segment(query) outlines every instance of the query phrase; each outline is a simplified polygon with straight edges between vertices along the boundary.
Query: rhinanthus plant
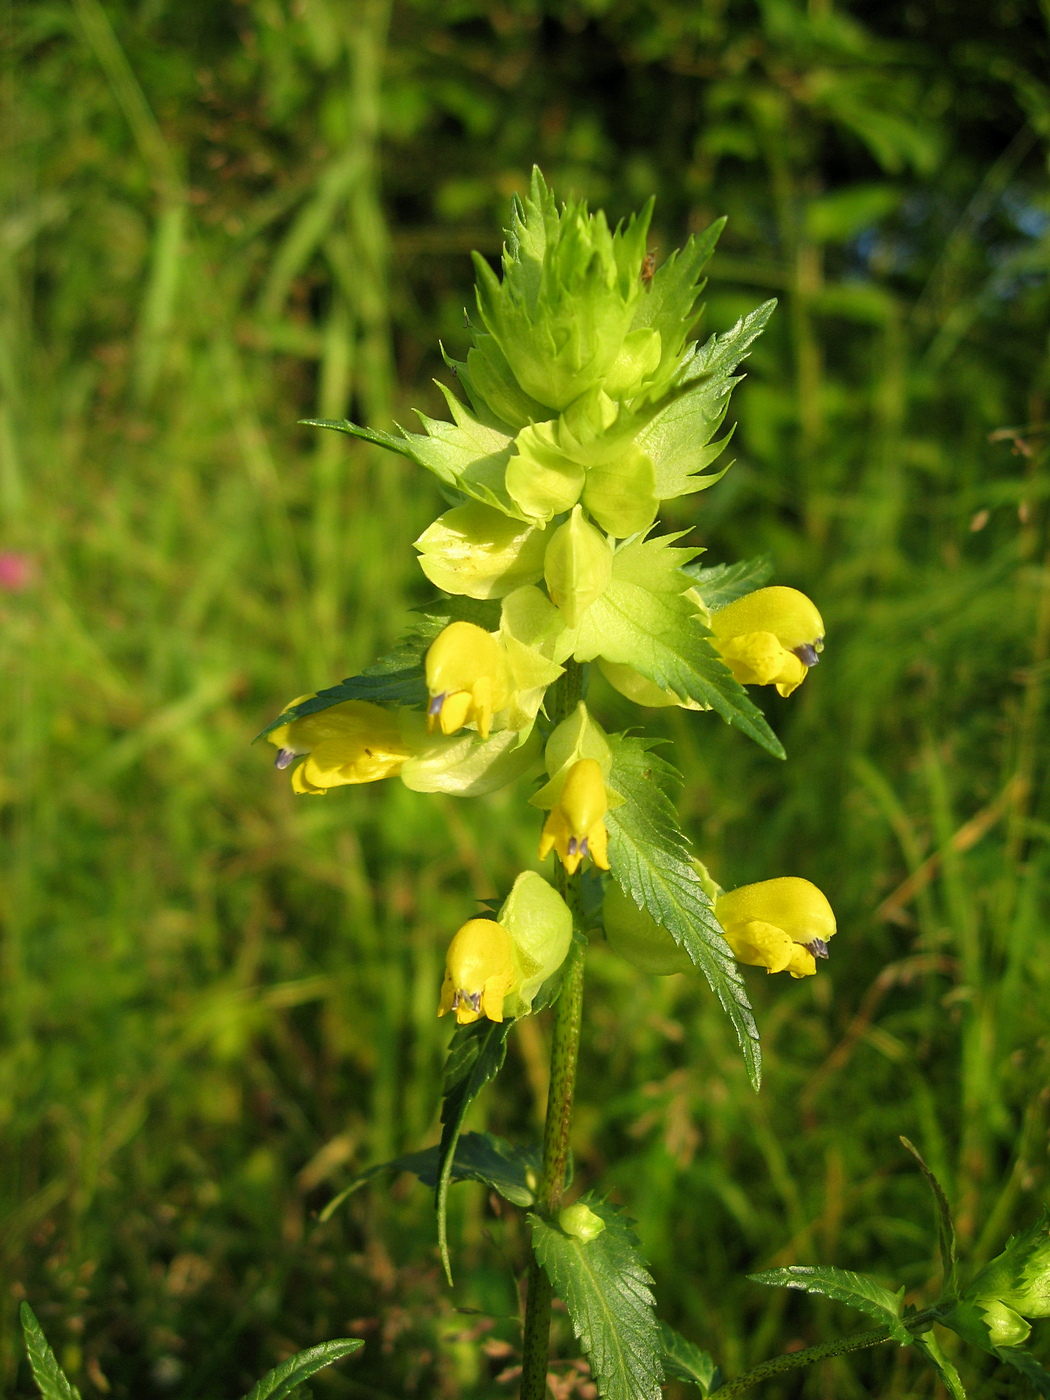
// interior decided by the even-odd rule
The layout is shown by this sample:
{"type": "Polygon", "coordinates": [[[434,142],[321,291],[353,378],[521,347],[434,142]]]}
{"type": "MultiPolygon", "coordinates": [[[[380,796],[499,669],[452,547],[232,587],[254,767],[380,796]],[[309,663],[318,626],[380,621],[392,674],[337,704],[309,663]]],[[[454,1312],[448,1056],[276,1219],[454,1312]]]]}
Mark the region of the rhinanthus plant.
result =
{"type": "MultiPolygon", "coordinates": [[[[660,503],[708,489],[728,468],[714,468],[731,434],[719,436],[739,367],[775,307],[767,301],[725,334],[691,342],[705,266],[722,227],[718,222],[656,268],[646,246],[652,204],[615,231],[582,203],[557,204],[537,170],[525,201],[515,202],[499,275],[476,255],[478,320],[465,362],[448,361],[465,399],[443,387],[452,422],[420,416],[423,432],[386,433],[346,422],[317,423],[402,454],[436,476],[449,507],[415,542],[423,574],[438,590],[392,655],[330,689],[292,701],[264,732],[298,795],[315,798],[342,786],[398,779],[415,792],[478,796],[530,778],[538,870],[522,870],[498,906],[466,915],[451,939],[434,1010],[454,1020],[443,1086],[440,1142],[427,1150],[372,1167],[325,1207],[327,1218],[350,1192],[388,1167],[409,1170],[434,1187],[441,1258],[452,1281],[445,1205],[453,1181],[479,1179],[527,1214],[532,1246],[522,1323],[521,1400],[543,1400],[547,1387],[552,1297],[562,1299],[600,1395],[611,1400],[656,1400],[667,1376],[728,1399],[765,1379],[831,1356],[887,1342],[915,1348],[957,1400],[964,1386],[933,1329],[936,1323],[1013,1368],[1042,1395],[1050,1397],[1050,1376],[1023,1347],[1033,1319],[1050,1316],[1050,1228],[1045,1217],[1013,1240],[963,1288],[958,1283],[953,1226],[944,1193],[910,1143],[937,1201],[943,1279],[936,1301],[918,1310],[876,1278],[831,1267],[788,1267],[753,1276],[759,1282],[825,1295],[869,1315],[876,1327],[774,1359],[728,1381],[707,1353],[657,1319],[652,1283],[625,1211],[594,1190],[572,1201],[570,1141],[588,940],[601,938],[641,975],[701,974],[730,1018],[755,1090],[760,1084],[759,1038],[739,964],[805,979],[829,956],[837,921],[827,897],[807,880],[788,874],[727,891],[692,857],[672,801],[679,775],[648,738],[606,732],[586,698],[595,666],[618,692],[641,707],[712,711],[776,757],[785,753],[746,687],[771,686],[790,697],[821,658],[825,628],[816,604],[794,589],[769,585],[766,560],[703,565],[683,534],[659,534],[660,503]],[[554,1013],[549,1102],[541,1147],[462,1130],[470,1104],[502,1068],[510,1026],[549,1007],[554,1013]]],[[[258,1384],[249,1400],[279,1400],[314,1371],[362,1345],[346,1339],[296,1355],[258,1384]]],[[[75,1396],[26,1305],[22,1308],[30,1361],[45,1400],[75,1396]]]]}

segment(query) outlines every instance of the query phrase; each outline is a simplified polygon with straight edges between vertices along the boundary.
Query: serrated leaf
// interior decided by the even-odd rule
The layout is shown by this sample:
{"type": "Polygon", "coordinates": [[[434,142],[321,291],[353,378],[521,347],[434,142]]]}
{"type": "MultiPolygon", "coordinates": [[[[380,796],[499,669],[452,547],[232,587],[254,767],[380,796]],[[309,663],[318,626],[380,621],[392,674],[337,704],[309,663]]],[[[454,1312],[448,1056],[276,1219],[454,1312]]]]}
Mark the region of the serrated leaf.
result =
{"type": "Polygon", "coordinates": [[[999,1360],[1020,1372],[1032,1385],[1040,1396],[1050,1398],[1050,1373],[1029,1353],[1018,1347],[1000,1347],[995,1353],[999,1360]]]}
{"type": "Polygon", "coordinates": [[[728,469],[728,464],[721,471],[699,475],[721,455],[731,439],[734,429],[715,442],[710,441],[726,417],[731,392],[739,378],[703,382],[699,388],[677,396],[656,414],[637,436],[637,445],[652,461],[654,476],[654,493],[660,501],[698,492],[716,484],[728,469]]]}
{"type": "Polygon", "coordinates": [[[633,667],[659,687],[716,712],[728,723],[738,728],[776,757],[784,758],[784,749],[761,713],[707,639],[706,630],[686,592],[693,581],[680,568],[696,552],[671,548],[674,536],[632,541],[614,553],[612,579],[605,591],[585,612],[576,631],[574,654],[578,662],[599,658],[633,667]]]}
{"type": "Polygon", "coordinates": [[[887,1327],[892,1337],[903,1345],[911,1344],[913,1337],[901,1320],[904,1294],[904,1286],[895,1295],[870,1276],[827,1266],[789,1266],[749,1275],[750,1280],[769,1286],[782,1286],[828,1297],[865,1313],[887,1327]]]}
{"type": "Polygon", "coordinates": [[[494,1022],[484,1018],[471,1024],[456,1027],[449,1046],[442,1089],[443,1100],[441,1114],[442,1132],[438,1150],[438,1166],[435,1199],[438,1221],[439,1244],[443,1266],[450,1285],[452,1280],[447,1237],[447,1195],[456,1151],[466,1113],[482,1088],[496,1076],[503,1065],[506,1053],[506,1040],[512,1021],[494,1022]]]}
{"type": "Polygon", "coordinates": [[[605,1221],[606,1228],[587,1243],[534,1215],[529,1215],[534,1252],[558,1296],[566,1303],[575,1333],[590,1361],[592,1374],[603,1400],[659,1400],[663,1378],[661,1339],[653,1308],[652,1280],[639,1253],[636,1238],[623,1211],[588,1192],[581,1202],[605,1221]]]}
{"type": "Polygon", "coordinates": [[[709,1354],[687,1339],[664,1322],[659,1322],[658,1326],[663,1350],[663,1365],[666,1375],[697,1385],[705,1398],[721,1384],[721,1371],[709,1354]]]}
{"type": "Polygon", "coordinates": [[[967,1395],[958,1372],[953,1364],[944,1354],[932,1330],[919,1335],[913,1335],[913,1345],[933,1368],[948,1391],[953,1400],[967,1400],[967,1395]]]}
{"type": "Polygon", "coordinates": [[[758,1031],[740,970],[712,910],[711,902],[690,860],[687,840],[679,827],[676,810],[669,794],[681,780],[674,767],[652,752],[651,741],[611,734],[612,765],[608,784],[626,799],[623,805],[608,813],[605,819],[609,837],[609,856],[612,873],[625,892],[671,934],[705,976],[734,1025],[752,1084],[757,1090],[761,1077],[761,1058],[758,1031]]]}
{"type": "Polygon", "coordinates": [[[765,585],[773,575],[773,561],[768,554],[735,563],[704,567],[695,562],[684,566],[682,571],[691,577],[696,591],[709,611],[713,612],[765,585]]]}
{"type": "Polygon", "coordinates": [[[943,1271],[942,1298],[950,1301],[957,1295],[956,1238],[950,1207],[945,1192],[917,1148],[908,1138],[901,1136],[900,1141],[918,1163],[934,1199],[938,1224],[938,1239],[943,1271]]]}
{"type": "Polygon", "coordinates": [[[721,334],[712,335],[702,346],[698,346],[683,362],[676,377],[677,383],[687,383],[705,376],[715,380],[729,376],[750,351],[751,346],[761,333],[777,305],[776,299],[770,299],[743,318],[739,319],[731,329],[721,334]]]}
{"type": "Polygon", "coordinates": [[[46,1339],[32,1310],[27,1302],[22,1301],[20,1315],[30,1367],[43,1400],[81,1400],[80,1391],[67,1378],[46,1339]]]}
{"type": "Polygon", "coordinates": [[[437,386],[445,396],[455,421],[450,423],[417,413],[425,430],[424,434],[410,433],[399,427],[400,436],[360,426],[346,420],[301,420],[304,425],[326,428],[356,437],[408,457],[434,474],[441,483],[516,518],[522,518],[504,488],[504,475],[512,450],[512,439],[505,433],[480,421],[439,381],[437,386]]]}
{"type": "Polygon", "coordinates": [[[343,1338],[327,1342],[298,1353],[267,1373],[245,1396],[243,1400],[283,1400],[297,1387],[318,1371],[343,1358],[359,1351],[364,1345],[363,1340],[343,1338]]]}
{"type": "MultiPolygon", "coordinates": [[[[535,1182],[542,1167],[542,1147],[521,1148],[492,1134],[471,1132],[461,1136],[457,1143],[450,1174],[450,1181],[477,1180],[489,1185],[513,1204],[523,1207],[531,1207],[535,1203],[534,1187],[529,1181],[535,1182]]],[[[371,1167],[357,1177],[325,1207],[319,1218],[326,1221],[347,1197],[384,1172],[412,1172],[425,1185],[433,1188],[437,1184],[439,1169],[439,1149],[436,1145],[418,1152],[407,1154],[371,1167]]]]}

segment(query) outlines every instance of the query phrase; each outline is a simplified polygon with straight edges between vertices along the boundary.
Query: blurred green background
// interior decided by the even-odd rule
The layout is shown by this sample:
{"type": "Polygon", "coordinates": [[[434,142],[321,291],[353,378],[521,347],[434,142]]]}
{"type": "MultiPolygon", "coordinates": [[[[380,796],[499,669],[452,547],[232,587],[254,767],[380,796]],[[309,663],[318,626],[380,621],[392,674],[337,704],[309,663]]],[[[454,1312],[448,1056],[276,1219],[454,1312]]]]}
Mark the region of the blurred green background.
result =
{"type": "MultiPolygon", "coordinates": [[[[298,800],[251,738],[286,700],[366,665],[427,591],[409,543],[441,506],[432,482],[408,463],[296,425],[301,417],[350,415],[377,426],[440,406],[438,341],[461,353],[472,247],[491,255],[531,164],[618,218],[655,191],[657,257],[724,212],[730,221],[711,269],[707,331],[775,294],[781,305],[734,399],[736,466],[712,492],[671,505],[713,562],[770,551],[779,581],[806,588],[829,624],[825,662],[790,702],[760,697],[790,753],[779,765],[708,715],[656,715],[686,775],[681,811],[700,852],[724,885],[791,872],[821,884],[841,921],[831,961],[806,983],[748,973],[766,1048],[765,1087],[751,1094],[726,1021],[699,981],[645,978],[593,947],[576,1137],[578,1180],[611,1188],[636,1216],[664,1315],[733,1371],[856,1325],[842,1310],[748,1284],[747,1269],[821,1261],[906,1281],[917,1303],[935,1270],[929,1200],[896,1135],[912,1136],[948,1187],[969,1259],[985,1261],[1046,1199],[1050,1008],[1045,691],[1050,672],[1048,516],[1050,9],[1045,0],[269,0],[4,0],[0,97],[0,823],[0,1389],[28,1396],[15,1310],[27,1296],[84,1396],[229,1398],[294,1349],[350,1331],[369,1340],[362,1357],[313,1380],[315,1397],[511,1397],[520,1220],[495,1216],[480,1186],[455,1188],[456,1290],[440,1283],[428,1192],[407,1178],[366,1188],[326,1226],[316,1212],[360,1167],[431,1141],[447,1024],[434,1018],[444,947],[453,929],[533,859],[537,823],[512,792],[471,803],[413,795],[395,782],[298,800]]],[[[909,1352],[883,1348],[765,1387],[765,1398],[934,1397],[933,1379],[909,1352]]],[[[513,1035],[507,1068],[470,1122],[529,1141],[543,1107],[546,1023],[537,1017],[513,1035]]],[[[971,1352],[956,1360],[978,1397],[1017,1395],[1017,1382],[971,1352]]],[[[594,688],[607,726],[631,723],[626,703],[594,688]]],[[[563,1321],[558,1355],[578,1355],[563,1321]]]]}

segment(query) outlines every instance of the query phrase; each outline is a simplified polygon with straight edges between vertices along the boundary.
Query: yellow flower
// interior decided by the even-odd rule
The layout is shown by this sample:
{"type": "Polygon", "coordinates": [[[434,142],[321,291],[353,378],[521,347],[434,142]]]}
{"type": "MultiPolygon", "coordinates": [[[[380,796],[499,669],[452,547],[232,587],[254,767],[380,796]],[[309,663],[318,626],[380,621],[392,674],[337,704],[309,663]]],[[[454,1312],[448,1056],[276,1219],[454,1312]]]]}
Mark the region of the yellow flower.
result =
{"type": "MultiPolygon", "coordinates": [[[[396,715],[372,703],[351,700],[289,722],[272,731],[267,737],[278,749],[276,767],[284,769],[305,753],[307,759],[292,772],[292,786],[295,793],[320,795],[335,786],[370,782],[398,774],[411,753],[400,732],[396,715]]],[[[299,697],[295,705],[310,697],[299,697]]]]}
{"type": "Polygon", "coordinates": [[[795,589],[770,586],[748,594],[712,613],[710,625],[714,636],[713,644],[727,662],[735,678],[743,684],[775,685],[781,696],[790,695],[804,680],[809,668],[817,664],[824,639],[824,625],[818,610],[808,597],[795,589]]]}
{"type": "Polygon", "coordinates": [[[829,903],[821,891],[809,881],[795,877],[783,877],[741,887],[719,897],[715,905],[715,912],[734,955],[745,964],[766,967],[770,973],[787,970],[795,979],[815,974],[816,959],[828,957],[827,943],[836,931],[836,920],[829,903]]]}
{"type": "Polygon", "coordinates": [[[428,709],[428,733],[439,729],[445,736],[453,733],[475,720],[481,738],[488,739],[493,715],[508,704],[511,694],[511,683],[505,650],[494,636],[475,624],[457,621],[446,627],[431,645],[425,658],[425,672],[430,701],[428,709]]]}
{"type": "Polygon", "coordinates": [[[503,926],[491,919],[475,918],[463,925],[452,939],[446,957],[446,968],[438,1011],[439,1017],[453,1010],[458,1024],[469,1024],[484,1016],[493,1021],[502,1022],[504,998],[516,976],[511,937],[503,926]]]}
{"type": "Polygon", "coordinates": [[[569,770],[560,793],[543,827],[539,848],[539,858],[544,859],[554,848],[568,873],[574,873],[588,854],[596,866],[608,871],[607,832],[604,820],[609,804],[601,764],[595,758],[581,758],[569,770]]]}

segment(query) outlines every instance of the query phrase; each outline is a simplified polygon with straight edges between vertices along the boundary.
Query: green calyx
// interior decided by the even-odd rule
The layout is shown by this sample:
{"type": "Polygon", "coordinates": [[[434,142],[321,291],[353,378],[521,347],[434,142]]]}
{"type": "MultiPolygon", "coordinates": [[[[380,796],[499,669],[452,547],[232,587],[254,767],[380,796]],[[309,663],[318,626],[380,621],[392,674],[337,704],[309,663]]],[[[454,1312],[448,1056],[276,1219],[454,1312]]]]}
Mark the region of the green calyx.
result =
{"type": "MultiPolygon", "coordinates": [[[[590,215],[584,202],[569,201],[559,209],[539,170],[534,169],[529,193],[523,201],[515,201],[502,261],[502,282],[481,255],[475,254],[478,309],[483,325],[503,355],[522,391],[544,406],[559,412],[617,367],[619,379],[630,379],[632,354],[620,363],[642,289],[641,272],[653,202],[625,225],[611,232],[603,214],[590,215]]],[[[652,350],[641,352],[640,365],[652,360],[652,350]]]]}

